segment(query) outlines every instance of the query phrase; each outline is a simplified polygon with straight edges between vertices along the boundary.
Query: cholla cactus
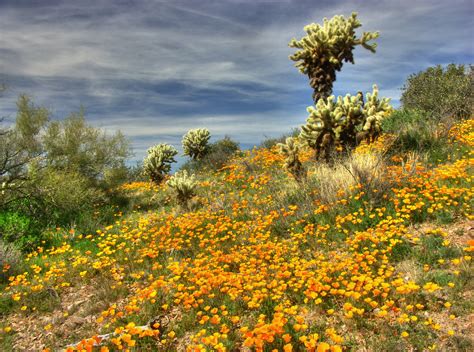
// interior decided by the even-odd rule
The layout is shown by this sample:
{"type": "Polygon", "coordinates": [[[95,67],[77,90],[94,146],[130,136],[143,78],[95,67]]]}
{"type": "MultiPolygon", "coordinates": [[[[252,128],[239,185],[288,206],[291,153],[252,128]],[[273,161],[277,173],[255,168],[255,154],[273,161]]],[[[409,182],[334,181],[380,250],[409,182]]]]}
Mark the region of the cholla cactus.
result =
{"type": "Polygon", "coordinates": [[[145,173],[149,175],[152,181],[159,185],[162,182],[165,176],[171,169],[171,163],[177,161],[173,158],[179,153],[173,146],[166,144],[159,144],[148,149],[148,154],[144,160],[144,169],[145,173]]]}
{"type": "Polygon", "coordinates": [[[301,73],[308,75],[311,87],[314,89],[313,98],[315,102],[322,98],[327,98],[332,92],[333,83],[336,79],[336,71],[340,71],[344,62],[349,62],[354,63],[353,50],[356,45],[360,45],[374,53],[376,48],[376,43],[369,44],[370,41],[378,37],[378,32],[364,32],[360,38],[356,38],[355,29],[361,26],[356,13],[354,13],[347,19],[343,16],[336,16],[329,20],[325,18],[322,26],[318,24],[313,23],[304,27],[307,35],[299,40],[293,39],[289,42],[289,47],[300,49],[289,58],[297,63],[295,65],[301,73]]]}
{"type": "Polygon", "coordinates": [[[195,176],[191,175],[189,176],[186,170],[176,173],[167,181],[167,185],[172,188],[176,191],[177,200],[180,205],[188,209],[188,201],[195,195],[195,191],[197,184],[195,180],[195,176]]]}
{"type": "Polygon", "coordinates": [[[202,128],[190,130],[183,136],[182,143],[184,154],[189,156],[194,159],[200,159],[207,153],[209,149],[208,142],[210,138],[210,134],[209,129],[202,128]]]}
{"type": "Polygon", "coordinates": [[[292,137],[287,137],[285,143],[279,143],[278,146],[280,149],[280,153],[285,156],[285,167],[293,176],[300,183],[306,176],[306,171],[303,166],[299,159],[299,155],[301,148],[297,140],[292,137]]]}
{"type": "Polygon", "coordinates": [[[302,130],[300,137],[304,140],[306,144],[315,149],[317,158],[323,156],[327,161],[336,147],[340,147],[344,150],[352,149],[363,139],[369,136],[373,140],[381,130],[381,122],[386,113],[390,111],[389,99],[385,98],[379,101],[377,88],[374,84],[373,94],[367,93],[367,102],[364,103],[362,94],[360,93],[355,96],[347,95],[344,97],[339,96],[336,101],[334,96],[318,100],[316,107],[308,107],[309,116],[306,125],[302,126],[302,130]],[[361,139],[361,132],[363,135],[361,139]]]}
{"type": "Polygon", "coordinates": [[[357,125],[359,125],[362,119],[362,103],[359,95],[355,96],[346,95],[345,97],[338,97],[336,101],[334,95],[325,99],[321,99],[317,102],[316,107],[308,107],[309,116],[306,125],[302,126],[301,139],[305,141],[307,145],[315,149],[317,158],[322,156],[328,161],[335,146],[346,146],[346,148],[355,144],[356,132],[357,125]]]}
{"type": "MultiPolygon", "coordinates": [[[[394,110],[390,104],[390,98],[383,98],[380,100],[378,96],[378,89],[376,85],[373,85],[373,92],[366,95],[366,101],[363,109],[365,120],[362,129],[362,133],[364,138],[369,142],[373,142],[377,136],[381,133],[382,129],[382,121],[384,117],[390,114],[394,110]]],[[[357,139],[361,139],[360,137],[357,139]]]]}

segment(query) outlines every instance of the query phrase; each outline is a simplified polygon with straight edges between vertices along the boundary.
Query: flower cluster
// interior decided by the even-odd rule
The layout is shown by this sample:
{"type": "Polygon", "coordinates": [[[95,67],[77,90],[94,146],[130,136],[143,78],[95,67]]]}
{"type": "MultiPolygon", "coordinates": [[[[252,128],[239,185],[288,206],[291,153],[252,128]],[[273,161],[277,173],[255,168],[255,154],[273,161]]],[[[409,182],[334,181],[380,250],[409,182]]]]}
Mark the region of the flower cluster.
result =
{"type": "MultiPolygon", "coordinates": [[[[446,338],[456,333],[452,325],[440,319],[440,314],[451,315],[456,302],[448,300],[456,289],[456,278],[471,265],[472,242],[464,244],[464,249],[454,246],[443,228],[416,232],[412,224],[421,220],[447,216],[472,219],[472,157],[468,154],[459,160],[430,169],[414,164],[414,172],[406,173],[406,165],[395,164],[389,168],[389,176],[393,182],[392,190],[385,195],[384,206],[371,206],[363,189],[357,186],[351,194],[342,194],[336,203],[324,206],[315,201],[304,208],[297,204],[282,205],[276,202],[274,190],[290,180],[282,168],[284,160],[275,148],[251,150],[200,184],[212,199],[199,210],[179,214],[163,210],[126,217],[118,217],[116,222],[94,233],[65,238],[61,245],[47,249],[39,248],[26,258],[28,270],[11,278],[1,297],[10,299],[20,315],[38,316],[35,299],[39,294],[64,297],[107,286],[107,301],[89,300],[94,320],[83,340],[69,347],[67,351],[100,350],[124,350],[149,346],[162,350],[175,350],[179,345],[190,351],[253,349],[257,351],[341,351],[366,337],[355,334],[360,323],[377,325],[378,330],[395,331],[409,345],[412,334],[428,331],[428,342],[446,338]],[[405,252],[420,253],[416,260],[418,276],[407,271],[401,263],[405,252]],[[111,332],[113,337],[104,341],[100,335],[111,332]],[[143,329],[136,326],[151,323],[152,329],[143,329]],[[436,279],[441,271],[448,279],[436,279]]],[[[55,347],[65,342],[59,336],[75,314],[74,309],[61,305],[62,320],[46,314],[48,330],[57,339],[44,342],[55,347]]],[[[465,122],[455,129],[463,136],[458,143],[468,143],[474,134],[473,124],[465,122]]],[[[123,185],[125,190],[156,189],[146,182],[123,185]]],[[[10,326],[8,316],[2,334],[20,333],[18,324],[10,326]]],[[[303,163],[311,158],[311,151],[303,151],[301,156],[303,163]]],[[[377,141],[370,148],[382,149],[386,143],[377,141]]],[[[359,152],[372,152],[361,145],[359,152]]]]}

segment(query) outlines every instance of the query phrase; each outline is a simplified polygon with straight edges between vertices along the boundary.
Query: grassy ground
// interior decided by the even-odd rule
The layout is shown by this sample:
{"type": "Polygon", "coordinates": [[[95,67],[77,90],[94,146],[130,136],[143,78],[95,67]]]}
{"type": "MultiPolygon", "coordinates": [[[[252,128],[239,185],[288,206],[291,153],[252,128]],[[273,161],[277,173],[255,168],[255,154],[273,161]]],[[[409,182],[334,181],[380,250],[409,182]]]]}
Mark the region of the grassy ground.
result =
{"type": "Polygon", "coordinates": [[[127,215],[116,213],[116,222],[91,234],[58,231],[54,236],[62,241],[61,245],[48,249],[39,248],[27,256],[25,273],[12,277],[0,294],[0,350],[58,350],[72,344],[71,350],[94,348],[98,350],[167,351],[252,351],[342,351],[472,350],[472,274],[471,253],[473,249],[472,184],[474,121],[470,120],[456,125],[446,142],[445,158],[424,158],[412,152],[389,154],[390,136],[384,136],[371,146],[361,146],[353,157],[333,167],[315,165],[311,151],[304,151],[302,158],[308,170],[308,179],[299,185],[282,168],[283,160],[275,148],[254,150],[238,158],[218,172],[200,174],[199,194],[192,202],[190,212],[183,212],[173,201],[173,195],[166,187],[140,183],[124,185],[122,190],[135,200],[137,210],[127,215]]]}

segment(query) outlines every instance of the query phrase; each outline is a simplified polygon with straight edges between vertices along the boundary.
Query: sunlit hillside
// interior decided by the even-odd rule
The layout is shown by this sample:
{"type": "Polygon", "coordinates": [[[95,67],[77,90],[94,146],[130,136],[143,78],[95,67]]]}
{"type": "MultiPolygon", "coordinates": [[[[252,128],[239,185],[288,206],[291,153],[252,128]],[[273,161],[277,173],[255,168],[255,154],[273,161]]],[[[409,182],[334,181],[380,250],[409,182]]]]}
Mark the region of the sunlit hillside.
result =
{"type": "Polygon", "coordinates": [[[313,11],[298,2],[165,2],[102,2],[97,5],[0,3],[0,32],[8,28],[7,41],[0,35],[0,52],[5,53],[11,73],[0,78],[0,178],[0,351],[85,352],[131,351],[204,352],[335,352],[474,351],[474,296],[472,254],[474,250],[474,66],[465,63],[471,56],[462,32],[470,32],[464,4],[410,4],[410,11],[400,16],[400,4],[378,3],[353,5],[364,10],[364,14],[335,15],[303,26],[304,35],[290,39],[287,32],[317,13],[334,13],[346,6],[315,3],[313,11]],[[50,105],[55,100],[59,106],[83,106],[67,115],[58,115],[50,105]],[[289,68],[308,81],[310,89],[304,97],[289,68]],[[26,94],[4,84],[3,80],[28,88],[26,94]],[[406,69],[422,69],[400,81],[406,69]],[[385,49],[384,60],[367,59],[385,49]],[[372,26],[382,26],[390,39],[379,39],[382,32],[372,26]],[[291,54],[282,61],[277,56],[289,48],[291,54]],[[360,69],[345,69],[358,61],[360,69]],[[290,116],[304,105],[302,115],[290,116]],[[31,97],[37,86],[40,99],[31,97]],[[362,32],[362,17],[369,25],[362,32]]]}
{"type": "Polygon", "coordinates": [[[125,215],[117,212],[115,222],[92,233],[77,233],[73,230],[59,228],[51,235],[62,243],[48,249],[38,248],[25,259],[25,272],[10,278],[0,297],[2,312],[0,342],[2,349],[87,351],[91,350],[172,351],[251,351],[342,351],[468,350],[472,344],[472,226],[474,120],[457,123],[448,137],[451,153],[446,161],[430,166],[412,154],[394,155],[374,166],[373,161],[388,151],[393,136],[383,134],[375,144],[359,146],[346,168],[340,168],[338,177],[325,175],[324,166],[314,164],[312,152],[308,149],[302,155],[303,164],[309,167],[308,180],[299,185],[283,168],[283,159],[276,147],[256,149],[243,153],[217,172],[201,172],[198,177],[199,190],[188,212],[176,205],[169,190],[143,181],[119,186],[128,196],[137,200],[136,211],[125,215]],[[145,212],[143,199],[152,203],[155,208],[145,212]],[[364,176],[363,167],[371,164],[371,172],[364,176]],[[338,188],[338,192],[328,193],[329,186],[338,188]]]}

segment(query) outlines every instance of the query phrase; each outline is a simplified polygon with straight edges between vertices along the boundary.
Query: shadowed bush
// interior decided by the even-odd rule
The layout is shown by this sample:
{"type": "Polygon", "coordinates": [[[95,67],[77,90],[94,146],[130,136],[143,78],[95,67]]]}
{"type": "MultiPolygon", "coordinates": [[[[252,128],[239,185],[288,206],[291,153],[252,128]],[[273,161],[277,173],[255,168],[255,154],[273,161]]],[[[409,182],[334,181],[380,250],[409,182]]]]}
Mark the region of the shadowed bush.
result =
{"type": "Polygon", "coordinates": [[[6,282],[10,276],[20,273],[23,269],[22,264],[22,258],[21,253],[13,244],[4,242],[0,237],[0,284],[6,282]]]}
{"type": "Polygon", "coordinates": [[[448,133],[452,125],[453,120],[446,119],[444,123],[435,120],[427,113],[421,110],[414,110],[402,109],[396,111],[383,121],[383,127],[386,132],[395,134],[396,138],[390,146],[388,153],[392,155],[410,152],[416,152],[422,155],[424,154],[427,161],[433,163],[437,163],[441,161],[446,161],[452,151],[452,147],[449,142],[448,133]]]}
{"type": "Polygon", "coordinates": [[[205,170],[217,170],[223,167],[233,157],[239,150],[239,144],[226,135],[224,138],[215,142],[210,144],[208,153],[200,160],[192,160],[188,161],[181,166],[180,170],[186,170],[192,172],[197,172],[205,170]]]}
{"type": "Polygon", "coordinates": [[[265,148],[269,149],[276,145],[280,143],[285,143],[287,138],[291,137],[295,138],[298,137],[301,132],[300,128],[294,128],[288,133],[284,134],[279,137],[271,138],[267,138],[262,142],[261,143],[259,147],[261,148],[265,148]]]}

